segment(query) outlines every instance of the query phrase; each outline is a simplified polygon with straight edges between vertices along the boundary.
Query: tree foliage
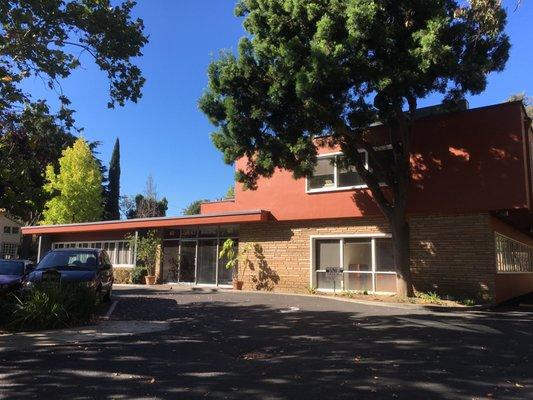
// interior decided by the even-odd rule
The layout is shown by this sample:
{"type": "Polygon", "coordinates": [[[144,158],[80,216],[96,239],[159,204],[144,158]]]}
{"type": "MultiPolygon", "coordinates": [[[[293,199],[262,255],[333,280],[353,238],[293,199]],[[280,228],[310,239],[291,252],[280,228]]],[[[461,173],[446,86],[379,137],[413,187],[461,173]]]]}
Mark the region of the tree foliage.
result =
{"type": "Polygon", "coordinates": [[[123,105],[129,100],[136,102],[140,98],[144,79],[134,61],[147,41],[142,20],[132,19],[131,15],[135,2],[129,0],[113,6],[109,0],[52,0],[32,1],[11,0],[0,2],[0,165],[0,205],[31,224],[40,217],[47,195],[42,189],[44,181],[42,172],[50,162],[57,168],[57,161],[63,150],[75,142],[74,134],[78,133],[69,100],[62,90],[61,81],[88,61],[94,61],[100,70],[107,74],[110,97],[108,106],[123,105]],[[51,112],[45,101],[33,99],[31,95],[25,88],[25,80],[37,78],[58,94],[61,106],[57,112],[51,112]]]}
{"type": "Polygon", "coordinates": [[[202,203],[208,200],[202,199],[198,200],[196,200],[192,202],[183,209],[182,212],[183,215],[196,215],[200,214],[201,208],[201,203],[202,203]]]}
{"type": "Polygon", "coordinates": [[[328,143],[341,147],[346,163],[355,167],[390,223],[394,242],[394,256],[402,286],[398,291],[411,293],[409,261],[409,230],[405,215],[409,177],[409,141],[418,100],[438,92],[450,104],[468,94],[477,94],[485,90],[487,73],[502,70],[508,57],[509,42],[504,30],[506,15],[497,0],[472,1],[465,5],[453,0],[240,0],[235,13],[242,18],[248,35],[240,40],[237,55],[227,52],[209,66],[209,86],[200,100],[199,106],[218,129],[211,135],[215,146],[223,152],[225,161],[230,164],[245,155],[247,166],[237,172],[237,179],[247,188],[255,188],[259,176],[271,176],[278,167],[293,171],[295,179],[311,175],[315,167],[318,143],[315,138],[327,136],[328,143]],[[393,150],[393,162],[385,164],[376,153],[368,134],[372,123],[385,123],[393,150]],[[366,169],[357,149],[367,150],[373,170],[366,169]],[[380,187],[380,179],[386,180],[387,188],[380,187]]]}
{"type": "Polygon", "coordinates": [[[49,196],[43,189],[45,178],[43,172],[50,163],[55,168],[59,167],[58,160],[63,150],[74,143],[75,137],[56,123],[56,116],[50,115],[48,107],[43,103],[39,102],[28,106],[20,114],[11,116],[1,128],[0,141],[0,208],[5,208],[12,214],[31,224],[36,223],[40,218],[45,204],[49,196]]]}
{"type": "Polygon", "coordinates": [[[53,196],[46,204],[42,224],[58,224],[75,223],[96,221],[102,219],[102,177],[98,163],[92,154],[89,144],[81,137],[70,147],[63,151],[62,156],[59,160],[59,173],[55,173],[53,165],[49,165],[46,169],[46,182],[44,189],[53,196]]]}
{"type": "Polygon", "coordinates": [[[168,201],[165,197],[159,199],[153,178],[150,174],[147,179],[146,188],[144,194],[138,194],[134,197],[129,197],[127,196],[122,198],[121,205],[122,212],[127,219],[140,218],[164,217],[168,208],[168,201]]]}
{"type": "MultiPolygon", "coordinates": [[[[86,53],[107,76],[109,81],[110,98],[108,106],[112,107],[116,104],[123,105],[128,100],[137,101],[141,96],[141,91],[144,81],[139,68],[133,64],[133,59],[141,54],[142,47],[148,42],[143,33],[143,23],[141,19],[132,20],[131,12],[136,2],[128,0],[113,6],[109,0],[49,0],[33,1],[11,0],[0,2],[0,119],[11,111],[16,111],[18,105],[29,102],[32,97],[23,89],[22,80],[33,76],[44,80],[50,88],[57,89],[59,80],[67,77],[76,69],[81,67],[82,56],[86,53]]],[[[69,103],[67,97],[60,95],[60,99],[66,107],[69,103]]]]}
{"type": "Polygon", "coordinates": [[[104,213],[104,218],[107,220],[116,220],[120,219],[120,210],[119,206],[120,192],[120,176],[121,172],[120,165],[120,143],[117,137],[113,150],[109,170],[104,213]]]}
{"type": "Polygon", "coordinates": [[[525,92],[521,92],[521,93],[514,94],[510,96],[507,100],[508,102],[517,101],[522,101],[528,117],[533,119],[533,97],[529,96],[527,96],[525,92]]]}

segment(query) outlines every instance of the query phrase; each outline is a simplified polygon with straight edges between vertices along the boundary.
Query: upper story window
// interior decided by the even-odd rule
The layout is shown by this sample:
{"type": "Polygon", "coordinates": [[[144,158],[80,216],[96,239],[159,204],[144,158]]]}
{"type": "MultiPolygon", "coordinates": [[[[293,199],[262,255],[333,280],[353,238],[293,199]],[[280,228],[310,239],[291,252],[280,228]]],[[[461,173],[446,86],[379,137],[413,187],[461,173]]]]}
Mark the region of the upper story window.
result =
{"type": "MultiPolygon", "coordinates": [[[[334,153],[332,154],[319,155],[313,176],[307,179],[307,192],[319,192],[362,188],[366,187],[366,185],[354,166],[344,166],[342,153],[334,153]]],[[[389,145],[381,148],[376,148],[378,156],[386,162],[392,161],[392,150],[389,145]]],[[[364,164],[367,169],[372,170],[372,163],[369,163],[368,153],[362,149],[359,153],[364,164]]]]}
{"type": "Polygon", "coordinates": [[[19,227],[12,226],[14,227],[8,226],[4,226],[3,230],[4,234],[18,234],[19,232],[19,227]]]}

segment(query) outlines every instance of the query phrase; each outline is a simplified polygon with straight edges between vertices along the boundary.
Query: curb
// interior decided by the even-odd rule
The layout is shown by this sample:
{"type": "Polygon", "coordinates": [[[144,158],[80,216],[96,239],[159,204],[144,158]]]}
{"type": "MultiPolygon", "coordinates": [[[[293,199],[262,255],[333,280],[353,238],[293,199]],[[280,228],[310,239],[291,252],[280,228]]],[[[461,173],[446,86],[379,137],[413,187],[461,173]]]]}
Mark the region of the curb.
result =
{"type": "Polygon", "coordinates": [[[486,304],[471,306],[448,306],[433,304],[421,305],[423,304],[399,303],[376,301],[355,299],[317,294],[291,293],[275,292],[267,292],[247,290],[242,290],[238,291],[231,289],[216,287],[190,286],[175,284],[168,284],[148,286],[144,285],[126,284],[119,284],[115,286],[129,288],[178,291],[177,290],[196,292],[200,291],[207,292],[216,292],[231,293],[235,294],[240,293],[244,293],[253,295],[260,294],[277,295],[327,299],[336,301],[352,303],[373,306],[393,308],[404,309],[420,310],[438,312],[454,312],[483,311],[489,309],[495,305],[490,303],[486,304]]]}

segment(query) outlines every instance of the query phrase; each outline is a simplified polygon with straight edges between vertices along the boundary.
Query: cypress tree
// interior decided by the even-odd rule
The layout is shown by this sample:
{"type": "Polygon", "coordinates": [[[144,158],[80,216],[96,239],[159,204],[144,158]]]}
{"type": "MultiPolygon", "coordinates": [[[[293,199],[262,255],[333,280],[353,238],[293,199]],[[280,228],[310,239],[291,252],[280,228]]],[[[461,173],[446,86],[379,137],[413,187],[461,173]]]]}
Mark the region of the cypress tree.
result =
{"type": "Polygon", "coordinates": [[[116,220],[120,219],[119,201],[120,193],[120,145],[119,140],[117,137],[113,150],[109,168],[108,181],[108,185],[106,193],[105,212],[105,220],[116,220]]]}

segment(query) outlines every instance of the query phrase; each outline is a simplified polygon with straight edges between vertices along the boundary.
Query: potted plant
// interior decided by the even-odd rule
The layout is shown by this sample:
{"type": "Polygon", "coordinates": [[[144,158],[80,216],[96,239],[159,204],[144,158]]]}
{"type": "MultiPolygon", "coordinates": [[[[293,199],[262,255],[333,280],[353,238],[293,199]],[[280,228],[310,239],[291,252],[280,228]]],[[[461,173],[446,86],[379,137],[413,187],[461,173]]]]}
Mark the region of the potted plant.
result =
{"type": "MultiPolygon", "coordinates": [[[[137,238],[136,248],[137,252],[137,261],[141,261],[144,265],[146,269],[145,283],[148,285],[154,285],[156,282],[156,265],[158,261],[158,254],[161,248],[161,239],[155,230],[150,230],[144,236],[137,238]]],[[[130,245],[135,246],[135,239],[130,237],[130,245]]]]}
{"type": "Polygon", "coordinates": [[[255,244],[246,244],[240,253],[239,253],[237,244],[231,239],[227,239],[223,244],[222,248],[219,253],[219,258],[227,260],[225,265],[226,269],[233,269],[233,279],[232,281],[234,290],[242,290],[244,281],[243,281],[246,269],[250,266],[251,262],[248,256],[251,251],[255,251],[259,245],[255,244]],[[240,261],[241,268],[238,268],[240,261]],[[240,277],[238,276],[240,271],[240,277]]]}

